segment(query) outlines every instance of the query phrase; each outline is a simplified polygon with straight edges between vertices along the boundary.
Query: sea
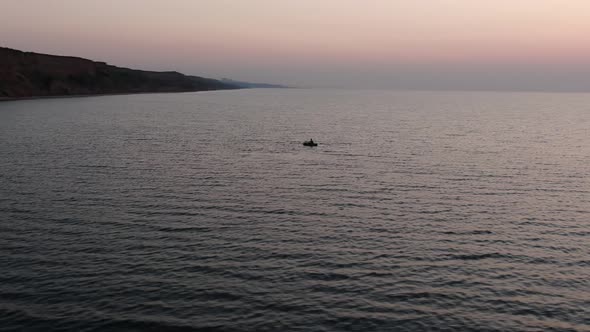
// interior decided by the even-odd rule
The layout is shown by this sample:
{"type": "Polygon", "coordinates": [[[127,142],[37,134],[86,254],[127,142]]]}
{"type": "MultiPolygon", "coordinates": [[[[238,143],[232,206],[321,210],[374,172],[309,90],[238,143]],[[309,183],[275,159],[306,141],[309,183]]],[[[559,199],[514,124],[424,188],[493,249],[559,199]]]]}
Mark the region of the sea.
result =
{"type": "Polygon", "coordinates": [[[0,102],[0,331],[590,331],[590,93],[449,92],[323,89],[254,89],[189,93],[123,95],[0,102]],[[313,139],[318,147],[302,146],[303,141],[313,139]]]}

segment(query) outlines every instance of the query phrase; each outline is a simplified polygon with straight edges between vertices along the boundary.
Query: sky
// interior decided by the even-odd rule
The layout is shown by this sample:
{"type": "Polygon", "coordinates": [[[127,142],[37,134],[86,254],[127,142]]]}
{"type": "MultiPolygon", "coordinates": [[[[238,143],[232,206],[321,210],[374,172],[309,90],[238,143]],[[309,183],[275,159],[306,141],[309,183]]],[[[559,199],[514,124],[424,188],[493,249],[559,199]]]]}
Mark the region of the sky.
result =
{"type": "Polygon", "coordinates": [[[72,55],[108,62],[115,65],[148,70],[176,70],[184,73],[216,78],[227,77],[246,81],[277,83],[303,87],[385,88],[405,89],[590,91],[590,1],[582,0],[165,0],[0,0],[0,46],[51,54],[72,55]]]}

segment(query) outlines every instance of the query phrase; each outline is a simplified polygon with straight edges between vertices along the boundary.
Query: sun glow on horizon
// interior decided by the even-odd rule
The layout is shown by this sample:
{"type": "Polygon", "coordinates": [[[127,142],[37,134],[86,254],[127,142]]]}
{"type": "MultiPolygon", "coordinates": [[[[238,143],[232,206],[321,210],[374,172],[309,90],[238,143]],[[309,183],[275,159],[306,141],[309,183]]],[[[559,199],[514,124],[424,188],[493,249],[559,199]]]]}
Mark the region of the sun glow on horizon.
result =
{"type": "Polygon", "coordinates": [[[149,0],[118,0],[94,1],[56,0],[49,7],[41,0],[6,0],[3,4],[4,17],[0,21],[0,38],[4,46],[42,52],[67,54],[105,60],[116,64],[146,66],[151,69],[203,70],[206,75],[226,68],[245,73],[269,66],[275,70],[285,69],[283,77],[290,77],[289,68],[341,68],[425,66],[492,67],[547,66],[570,68],[590,65],[590,1],[524,0],[503,1],[438,0],[398,1],[384,0],[362,1],[351,0],[297,1],[255,0],[246,1],[230,0],[207,1],[173,0],[165,2],[149,0]]]}

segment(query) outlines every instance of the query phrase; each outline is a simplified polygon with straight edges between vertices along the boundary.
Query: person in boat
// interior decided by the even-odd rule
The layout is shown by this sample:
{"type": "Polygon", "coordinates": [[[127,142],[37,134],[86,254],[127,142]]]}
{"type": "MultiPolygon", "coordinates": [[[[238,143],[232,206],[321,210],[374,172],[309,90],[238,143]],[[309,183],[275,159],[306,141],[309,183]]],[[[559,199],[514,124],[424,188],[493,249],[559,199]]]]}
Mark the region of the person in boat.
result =
{"type": "Polygon", "coordinates": [[[302,144],[304,145],[309,146],[317,146],[317,143],[314,142],[313,139],[308,140],[310,141],[306,141],[302,144]]]}

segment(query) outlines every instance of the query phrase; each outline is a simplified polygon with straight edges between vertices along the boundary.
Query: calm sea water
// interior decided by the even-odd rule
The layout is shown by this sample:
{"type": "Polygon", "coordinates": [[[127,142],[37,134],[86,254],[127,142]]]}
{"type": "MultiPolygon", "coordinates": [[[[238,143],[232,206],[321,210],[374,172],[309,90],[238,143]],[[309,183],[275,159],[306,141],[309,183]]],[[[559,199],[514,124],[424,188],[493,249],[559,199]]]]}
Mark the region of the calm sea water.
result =
{"type": "Polygon", "coordinates": [[[138,95],[0,102],[0,330],[163,331],[172,330],[250,331],[590,331],[590,94],[569,94],[352,91],[340,90],[246,90],[200,93],[138,95]],[[315,149],[302,146],[301,142],[310,138],[320,143],[315,149]]]}

